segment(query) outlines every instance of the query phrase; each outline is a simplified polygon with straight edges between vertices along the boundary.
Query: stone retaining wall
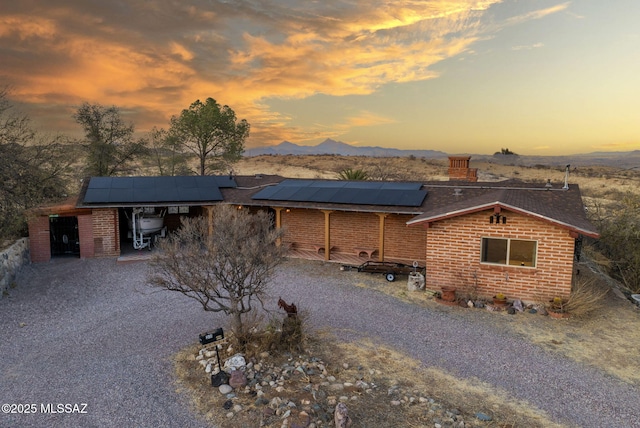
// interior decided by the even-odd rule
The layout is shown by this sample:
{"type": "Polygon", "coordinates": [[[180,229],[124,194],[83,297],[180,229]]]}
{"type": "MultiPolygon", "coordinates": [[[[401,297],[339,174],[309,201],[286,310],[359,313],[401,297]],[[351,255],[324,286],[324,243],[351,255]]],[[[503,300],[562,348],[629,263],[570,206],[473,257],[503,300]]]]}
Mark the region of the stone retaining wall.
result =
{"type": "Polygon", "coordinates": [[[29,262],[29,242],[28,238],[22,238],[17,241],[11,246],[0,253],[0,298],[2,298],[9,287],[14,281],[23,265],[29,262]]]}

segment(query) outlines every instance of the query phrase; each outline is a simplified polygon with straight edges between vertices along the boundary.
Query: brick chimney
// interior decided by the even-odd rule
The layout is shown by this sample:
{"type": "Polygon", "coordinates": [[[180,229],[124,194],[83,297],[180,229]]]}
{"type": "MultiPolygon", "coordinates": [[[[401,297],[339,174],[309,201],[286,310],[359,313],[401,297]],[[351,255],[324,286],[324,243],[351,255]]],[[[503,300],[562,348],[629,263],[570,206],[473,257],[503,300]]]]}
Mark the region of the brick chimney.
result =
{"type": "Polygon", "coordinates": [[[477,182],[477,168],[469,168],[470,156],[449,156],[449,166],[448,173],[450,181],[460,181],[477,182]]]}

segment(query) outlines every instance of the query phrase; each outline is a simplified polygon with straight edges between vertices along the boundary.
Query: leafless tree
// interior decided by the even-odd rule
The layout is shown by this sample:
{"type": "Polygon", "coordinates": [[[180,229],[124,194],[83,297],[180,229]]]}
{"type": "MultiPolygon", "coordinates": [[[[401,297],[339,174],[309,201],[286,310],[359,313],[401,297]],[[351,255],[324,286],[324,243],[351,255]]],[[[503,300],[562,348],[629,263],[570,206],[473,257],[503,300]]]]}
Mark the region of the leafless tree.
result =
{"type": "Polygon", "coordinates": [[[231,328],[239,337],[245,333],[243,327],[243,316],[256,308],[258,304],[262,306],[274,269],[283,259],[284,249],[276,244],[282,236],[282,230],[273,228],[272,217],[263,210],[252,215],[245,209],[240,210],[230,206],[221,205],[215,207],[210,228],[208,217],[184,219],[180,228],[167,239],[158,244],[160,250],[151,261],[151,284],[166,290],[179,292],[200,302],[205,311],[222,312],[232,317],[231,328]]]}

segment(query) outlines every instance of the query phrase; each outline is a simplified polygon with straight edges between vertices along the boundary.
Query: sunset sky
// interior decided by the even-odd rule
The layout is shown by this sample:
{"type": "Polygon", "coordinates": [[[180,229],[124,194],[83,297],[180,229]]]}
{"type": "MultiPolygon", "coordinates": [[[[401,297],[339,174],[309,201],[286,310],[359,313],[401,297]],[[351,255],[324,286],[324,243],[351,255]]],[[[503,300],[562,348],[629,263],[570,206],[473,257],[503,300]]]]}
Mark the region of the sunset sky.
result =
{"type": "Polygon", "coordinates": [[[117,105],[142,135],[153,126],[168,127],[168,120],[194,101],[211,97],[229,106],[252,126],[248,147],[278,144],[284,140],[310,146],[329,138],[355,145],[441,150],[450,153],[490,154],[504,147],[522,155],[549,155],[640,149],[640,0],[433,0],[333,0],[311,1],[275,0],[19,0],[0,3],[0,87],[9,85],[12,101],[43,131],[77,136],[80,129],[70,116],[82,102],[117,105]]]}

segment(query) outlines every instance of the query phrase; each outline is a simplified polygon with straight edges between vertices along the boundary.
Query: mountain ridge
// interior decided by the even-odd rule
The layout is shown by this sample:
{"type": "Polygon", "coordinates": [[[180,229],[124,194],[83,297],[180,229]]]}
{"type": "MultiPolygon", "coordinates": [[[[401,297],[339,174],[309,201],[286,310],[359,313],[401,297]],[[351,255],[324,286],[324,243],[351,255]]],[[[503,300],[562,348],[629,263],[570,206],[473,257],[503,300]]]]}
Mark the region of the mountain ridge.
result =
{"type": "MultiPolygon", "coordinates": [[[[265,155],[328,155],[378,157],[406,157],[413,156],[419,158],[446,159],[450,154],[437,150],[421,149],[405,149],[387,148],[375,146],[354,146],[343,142],[327,139],[314,146],[303,146],[286,141],[274,146],[257,147],[245,150],[244,156],[250,157],[265,155]]],[[[488,155],[467,153],[454,155],[461,156],[468,155],[474,159],[503,164],[524,165],[530,165],[542,164],[552,166],[569,164],[575,166],[599,165],[604,166],[616,166],[622,168],[640,168],[640,150],[616,152],[603,152],[599,151],[581,154],[545,156],[531,155],[504,155],[500,154],[488,155]]]]}

